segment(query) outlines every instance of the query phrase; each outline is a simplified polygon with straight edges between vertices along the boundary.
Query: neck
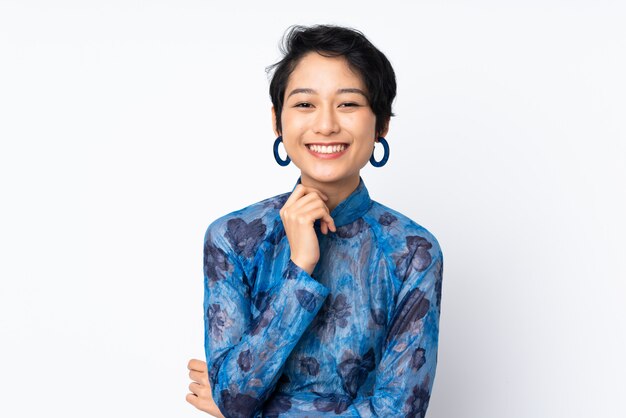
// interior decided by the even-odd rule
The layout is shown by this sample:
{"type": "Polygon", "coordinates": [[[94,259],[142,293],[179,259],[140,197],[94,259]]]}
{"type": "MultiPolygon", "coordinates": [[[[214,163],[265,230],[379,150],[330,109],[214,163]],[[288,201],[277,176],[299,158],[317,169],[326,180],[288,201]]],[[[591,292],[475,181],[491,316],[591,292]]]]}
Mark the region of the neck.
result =
{"type": "Polygon", "coordinates": [[[359,184],[360,179],[360,175],[358,171],[356,174],[331,182],[320,182],[301,172],[301,183],[305,186],[312,187],[319,190],[328,196],[329,199],[325,202],[331,212],[332,212],[337,205],[345,199],[356,189],[359,184]]]}

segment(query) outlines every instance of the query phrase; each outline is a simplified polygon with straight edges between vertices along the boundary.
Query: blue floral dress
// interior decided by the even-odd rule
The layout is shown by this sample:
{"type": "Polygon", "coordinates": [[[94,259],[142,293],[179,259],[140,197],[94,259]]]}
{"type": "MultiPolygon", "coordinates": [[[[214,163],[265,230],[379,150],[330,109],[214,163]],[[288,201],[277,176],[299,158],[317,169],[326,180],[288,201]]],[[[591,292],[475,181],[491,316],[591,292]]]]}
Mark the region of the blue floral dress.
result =
{"type": "Polygon", "coordinates": [[[218,218],[208,226],[204,239],[204,302],[205,352],[213,398],[224,417],[306,417],[329,416],[356,417],[425,417],[436,371],[443,267],[442,251],[433,234],[407,217],[371,199],[361,177],[358,187],[331,212],[338,231],[321,234],[319,219],[314,224],[320,247],[320,259],[311,275],[290,260],[290,249],[279,212],[291,192],[274,196],[218,218]]]}

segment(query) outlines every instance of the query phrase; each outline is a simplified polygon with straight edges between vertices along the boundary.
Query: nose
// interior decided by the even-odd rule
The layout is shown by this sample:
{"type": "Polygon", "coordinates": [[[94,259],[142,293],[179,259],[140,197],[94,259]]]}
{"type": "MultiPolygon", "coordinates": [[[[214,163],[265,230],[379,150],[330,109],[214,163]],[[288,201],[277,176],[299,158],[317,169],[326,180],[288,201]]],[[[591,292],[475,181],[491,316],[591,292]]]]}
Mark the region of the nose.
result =
{"type": "Polygon", "coordinates": [[[329,135],[335,133],[339,131],[339,125],[335,114],[332,106],[324,106],[326,107],[321,107],[317,114],[315,119],[313,128],[314,132],[324,135],[329,135]]]}

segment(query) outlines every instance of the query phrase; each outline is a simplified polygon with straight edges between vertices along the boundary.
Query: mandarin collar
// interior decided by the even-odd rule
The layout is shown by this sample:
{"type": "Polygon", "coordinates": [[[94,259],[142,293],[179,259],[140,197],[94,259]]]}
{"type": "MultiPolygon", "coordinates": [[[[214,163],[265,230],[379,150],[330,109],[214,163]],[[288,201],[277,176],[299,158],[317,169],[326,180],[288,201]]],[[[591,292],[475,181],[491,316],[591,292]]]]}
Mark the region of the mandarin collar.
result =
{"type": "MultiPolygon", "coordinates": [[[[351,223],[362,217],[369,209],[372,203],[366,186],[361,176],[359,176],[359,183],[355,190],[354,190],[331,211],[330,215],[333,219],[336,226],[338,227],[346,225],[351,223]]],[[[301,183],[301,175],[297,180],[292,190],[293,193],[297,185],[301,183]]],[[[319,226],[319,219],[315,221],[315,225],[319,226]]]]}

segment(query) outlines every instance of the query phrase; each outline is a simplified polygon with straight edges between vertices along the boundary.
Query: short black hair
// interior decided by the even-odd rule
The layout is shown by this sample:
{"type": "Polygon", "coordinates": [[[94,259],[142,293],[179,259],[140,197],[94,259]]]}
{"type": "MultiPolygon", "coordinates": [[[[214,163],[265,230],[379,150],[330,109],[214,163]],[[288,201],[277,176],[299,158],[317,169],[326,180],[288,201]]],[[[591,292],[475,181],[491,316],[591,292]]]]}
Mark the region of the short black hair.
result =
{"type": "Polygon", "coordinates": [[[390,62],[383,53],[379,50],[365,37],[363,33],[353,28],[324,24],[309,26],[292,25],[286,31],[279,46],[283,57],[280,61],[265,68],[268,74],[275,69],[271,79],[269,91],[276,115],[276,127],[278,132],[282,132],[281,116],[285,91],[289,77],[303,56],[309,52],[315,51],[327,57],[344,56],[347,60],[348,64],[351,69],[361,76],[366,87],[369,104],[376,117],[376,132],[377,138],[384,129],[390,117],[395,115],[392,111],[392,103],[396,95],[396,82],[395,73],[390,62]]]}

